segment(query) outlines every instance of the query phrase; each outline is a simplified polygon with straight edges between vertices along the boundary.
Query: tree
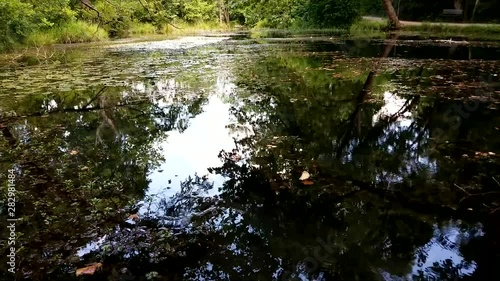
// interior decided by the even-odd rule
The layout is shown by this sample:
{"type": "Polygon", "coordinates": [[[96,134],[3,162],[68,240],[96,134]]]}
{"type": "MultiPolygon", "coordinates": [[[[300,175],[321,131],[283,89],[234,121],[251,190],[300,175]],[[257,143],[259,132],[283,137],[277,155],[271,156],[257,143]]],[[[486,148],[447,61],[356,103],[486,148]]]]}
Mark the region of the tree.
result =
{"type": "Polygon", "coordinates": [[[390,22],[391,28],[397,30],[401,28],[401,24],[400,23],[397,15],[392,4],[392,0],[383,0],[383,2],[384,8],[386,12],[390,22]]]}

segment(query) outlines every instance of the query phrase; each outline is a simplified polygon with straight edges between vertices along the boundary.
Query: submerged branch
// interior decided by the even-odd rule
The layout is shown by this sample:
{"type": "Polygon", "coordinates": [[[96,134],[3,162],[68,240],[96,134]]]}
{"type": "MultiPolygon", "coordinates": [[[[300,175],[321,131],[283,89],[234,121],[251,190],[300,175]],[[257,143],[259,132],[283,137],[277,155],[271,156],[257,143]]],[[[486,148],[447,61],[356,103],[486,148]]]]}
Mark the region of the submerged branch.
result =
{"type": "Polygon", "coordinates": [[[89,112],[102,110],[111,109],[118,107],[125,107],[129,106],[147,104],[147,100],[135,103],[131,103],[117,104],[112,106],[108,106],[100,107],[102,106],[79,108],[65,108],[60,110],[45,112],[36,112],[31,114],[25,115],[19,115],[4,117],[0,121],[5,122],[11,122],[17,119],[23,119],[33,117],[47,116],[55,114],[66,113],[85,112],[89,112]]]}

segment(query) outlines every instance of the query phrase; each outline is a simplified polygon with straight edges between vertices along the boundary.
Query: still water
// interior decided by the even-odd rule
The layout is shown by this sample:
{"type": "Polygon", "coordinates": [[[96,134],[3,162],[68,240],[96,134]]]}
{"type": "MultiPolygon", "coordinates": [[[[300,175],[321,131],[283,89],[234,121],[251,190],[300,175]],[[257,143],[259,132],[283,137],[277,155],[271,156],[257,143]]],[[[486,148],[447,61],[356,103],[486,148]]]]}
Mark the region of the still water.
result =
{"type": "MultiPolygon", "coordinates": [[[[7,272],[7,239],[2,244],[2,277],[6,280],[255,280],[500,280],[500,209],[500,117],[498,113],[500,86],[500,46],[482,42],[451,42],[413,38],[352,38],[321,34],[235,34],[105,46],[49,49],[35,57],[24,55],[3,63],[0,69],[0,181],[7,182],[8,169],[14,170],[16,193],[16,274],[7,272]],[[84,275],[77,269],[91,265],[84,275]]],[[[7,221],[7,200],[3,200],[2,225],[7,221]]],[[[1,227],[5,238],[9,235],[7,227],[1,227]]]]}

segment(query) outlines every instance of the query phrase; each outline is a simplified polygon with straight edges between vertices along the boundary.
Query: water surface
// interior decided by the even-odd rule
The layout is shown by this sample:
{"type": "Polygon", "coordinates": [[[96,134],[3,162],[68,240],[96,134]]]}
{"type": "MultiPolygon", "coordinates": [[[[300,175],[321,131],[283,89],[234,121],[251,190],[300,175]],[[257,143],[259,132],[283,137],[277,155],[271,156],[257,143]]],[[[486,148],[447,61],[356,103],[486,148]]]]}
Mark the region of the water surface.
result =
{"type": "MultiPolygon", "coordinates": [[[[410,38],[360,39],[321,34],[274,36],[237,36],[189,37],[172,40],[53,51],[47,58],[21,58],[0,67],[0,169],[2,182],[6,182],[7,169],[15,169],[17,194],[17,278],[32,280],[271,280],[494,280],[499,278],[499,189],[500,119],[498,113],[500,46],[478,42],[456,43],[410,38]],[[103,265],[92,275],[77,278],[75,270],[92,263],[103,265]]],[[[13,274],[3,271],[5,279],[13,274]]]]}

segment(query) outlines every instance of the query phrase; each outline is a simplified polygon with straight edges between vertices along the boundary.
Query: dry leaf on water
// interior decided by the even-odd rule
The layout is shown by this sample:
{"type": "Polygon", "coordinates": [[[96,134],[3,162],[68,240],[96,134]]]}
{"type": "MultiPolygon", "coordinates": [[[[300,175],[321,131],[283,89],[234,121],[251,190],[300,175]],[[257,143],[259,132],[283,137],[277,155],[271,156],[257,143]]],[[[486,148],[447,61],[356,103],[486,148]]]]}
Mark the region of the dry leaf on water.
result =
{"type": "Polygon", "coordinates": [[[129,216],[128,219],[135,220],[133,221],[138,221],[139,220],[139,216],[137,214],[133,214],[129,216]]]}
{"type": "Polygon", "coordinates": [[[475,152],[475,156],[478,157],[482,157],[495,156],[497,155],[493,152],[475,152]]]}
{"type": "Polygon", "coordinates": [[[298,179],[302,181],[309,179],[310,178],[310,174],[306,171],[303,171],[301,177],[298,179]]]}
{"type": "Polygon", "coordinates": [[[83,268],[80,268],[76,270],[76,276],[85,275],[92,275],[94,274],[96,270],[100,269],[102,267],[102,263],[93,263],[88,266],[83,268]]]}
{"type": "Polygon", "coordinates": [[[311,180],[306,179],[308,180],[304,180],[303,179],[302,184],[307,185],[312,185],[315,183],[311,180]]]}

